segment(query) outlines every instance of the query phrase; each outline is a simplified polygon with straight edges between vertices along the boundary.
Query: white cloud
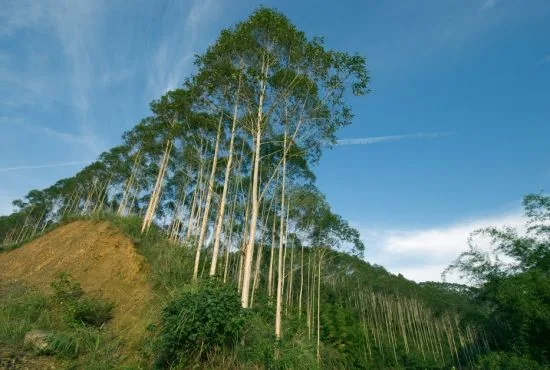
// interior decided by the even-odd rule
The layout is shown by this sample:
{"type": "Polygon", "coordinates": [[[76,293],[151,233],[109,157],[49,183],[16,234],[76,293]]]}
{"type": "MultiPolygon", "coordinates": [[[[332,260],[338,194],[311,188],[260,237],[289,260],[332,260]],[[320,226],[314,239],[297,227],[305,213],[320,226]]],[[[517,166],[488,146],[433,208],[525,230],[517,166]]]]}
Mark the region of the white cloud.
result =
{"type": "MultiPolygon", "coordinates": [[[[443,270],[463,252],[468,248],[468,238],[473,231],[488,226],[509,226],[521,229],[524,225],[525,219],[520,210],[516,210],[504,214],[465,220],[444,226],[410,229],[380,230],[362,230],[362,235],[366,238],[367,252],[367,260],[383,266],[389,271],[402,274],[407,278],[417,281],[440,281],[443,270]]],[[[476,240],[482,249],[489,246],[486,240],[476,240]]],[[[456,277],[450,276],[449,281],[457,281],[456,277]]]]}
{"type": "Polygon", "coordinates": [[[27,0],[8,1],[0,17],[0,23],[4,24],[0,29],[0,37],[10,38],[20,31],[25,31],[28,45],[42,46],[46,43],[52,46],[44,50],[38,50],[26,54],[25,59],[16,63],[5,58],[0,68],[0,79],[15,92],[10,98],[10,103],[3,106],[13,107],[37,104],[36,99],[41,100],[41,107],[49,107],[52,102],[71,107],[77,116],[76,123],[81,136],[85,137],[89,148],[97,155],[103,146],[96,133],[95,123],[89,113],[91,105],[91,88],[100,81],[95,74],[97,61],[92,59],[92,55],[99,55],[99,48],[95,40],[98,28],[101,24],[104,1],[67,0],[54,0],[47,2],[27,0]],[[65,66],[58,72],[51,73],[52,62],[46,63],[50,60],[56,60],[56,66],[65,66]]]}
{"type": "Polygon", "coordinates": [[[550,55],[548,55],[544,57],[539,63],[540,64],[550,63],[550,55]]]}
{"type": "Polygon", "coordinates": [[[161,42],[155,51],[153,58],[149,66],[149,86],[152,90],[153,96],[157,96],[177,87],[183,83],[184,79],[191,71],[194,56],[197,52],[198,42],[202,37],[205,30],[218,16],[222,9],[222,4],[216,0],[193,0],[191,6],[185,10],[181,8],[188,2],[174,1],[166,5],[165,18],[175,14],[186,14],[183,30],[176,28],[162,28],[161,42]]]}

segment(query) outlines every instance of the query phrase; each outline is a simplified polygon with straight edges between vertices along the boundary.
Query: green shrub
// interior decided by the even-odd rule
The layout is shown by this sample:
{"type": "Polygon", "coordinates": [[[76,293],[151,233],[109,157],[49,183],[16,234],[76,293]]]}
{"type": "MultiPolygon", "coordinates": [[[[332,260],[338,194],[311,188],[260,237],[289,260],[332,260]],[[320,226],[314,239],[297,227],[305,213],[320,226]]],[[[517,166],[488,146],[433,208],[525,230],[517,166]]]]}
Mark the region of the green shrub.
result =
{"type": "Polygon", "coordinates": [[[214,280],[207,280],[191,290],[185,291],[177,298],[172,301],[163,309],[160,330],[155,347],[156,356],[154,364],[156,368],[164,368],[179,365],[186,366],[195,361],[200,361],[208,352],[213,350],[217,347],[230,346],[234,343],[244,323],[244,312],[241,308],[241,303],[237,291],[232,287],[219,283],[214,280]]]}
{"type": "Polygon", "coordinates": [[[50,284],[54,292],[54,296],[58,303],[62,306],[68,320],[72,323],[88,326],[99,327],[108,322],[112,317],[113,304],[95,298],[85,297],[79,283],[72,278],[69,274],[63,272],[50,284]]]}
{"type": "Polygon", "coordinates": [[[112,314],[113,304],[94,298],[81,298],[74,303],[72,316],[75,322],[89,326],[100,327],[112,318],[112,314]]]}
{"type": "Polygon", "coordinates": [[[521,356],[513,353],[505,352],[491,352],[487,354],[479,357],[475,367],[476,369],[493,370],[509,370],[542,369],[545,368],[535,361],[525,356],[521,356]]]}
{"type": "Polygon", "coordinates": [[[51,283],[51,287],[54,293],[54,297],[61,303],[75,301],[80,298],[83,294],[80,284],[72,278],[69,274],[65,272],[60,272],[57,276],[55,280],[51,283]]]}

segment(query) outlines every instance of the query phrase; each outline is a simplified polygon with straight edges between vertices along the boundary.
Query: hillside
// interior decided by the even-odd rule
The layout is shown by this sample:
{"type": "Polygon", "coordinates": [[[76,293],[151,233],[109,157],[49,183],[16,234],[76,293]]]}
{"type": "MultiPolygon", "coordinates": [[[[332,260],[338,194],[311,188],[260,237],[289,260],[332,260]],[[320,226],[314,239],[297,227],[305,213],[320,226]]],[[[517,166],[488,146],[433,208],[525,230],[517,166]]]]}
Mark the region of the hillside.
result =
{"type": "MultiPolygon", "coordinates": [[[[241,343],[228,352],[207,356],[210,366],[216,368],[228,363],[237,369],[265,365],[266,349],[272,362],[279,367],[306,368],[317,367],[315,356],[316,327],[316,300],[320,299],[321,307],[319,319],[324,368],[347,367],[363,367],[364,355],[357,355],[368,349],[374,366],[395,366],[402,361],[425,362],[438,367],[453,361],[452,345],[437,350],[419,337],[414,339],[414,330],[425,330],[436,338],[436,324],[456,315],[468,305],[466,297],[440,287],[428,289],[347,254],[328,251],[324,257],[320,296],[315,298],[316,286],[304,287],[304,316],[297,309],[299,276],[296,270],[295,285],[294,303],[285,304],[283,354],[278,361],[273,358],[270,330],[274,318],[272,314],[273,301],[264,287],[258,287],[247,329],[240,333],[241,343]],[[410,309],[418,319],[406,319],[401,327],[398,321],[388,322],[398,310],[406,313],[410,309]],[[403,335],[411,335],[405,352],[403,335]],[[362,301],[363,293],[372,297],[362,301]],[[365,307],[358,311],[358,304],[365,307]],[[423,326],[429,322],[433,327],[423,326]]],[[[114,346],[122,356],[109,357],[108,367],[119,363],[150,367],[156,352],[135,351],[136,347],[148,348],[163,335],[157,330],[145,332],[145,328],[153,324],[162,326],[161,310],[183,292],[194,291],[190,269],[193,263],[193,254],[172,244],[155,228],[146,237],[139,239],[139,219],[126,219],[105,215],[93,220],[77,220],[62,225],[21,247],[0,253],[0,266],[3,289],[14,289],[15,282],[38,288],[46,297],[51,296],[51,284],[61,272],[66,272],[82,287],[84,294],[100,297],[114,304],[112,318],[100,332],[103,347],[114,346]]],[[[91,366],[89,355],[102,350],[84,350],[76,359],[68,360],[63,352],[52,351],[62,364],[78,363],[82,366],[91,366]]],[[[39,320],[35,323],[26,322],[26,332],[33,329],[60,330],[58,326],[39,320]]],[[[16,351],[23,351],[22,341],[23,331],[18,331],[19,337],[0,344],[16,351]]],[[[14,318],[3,317],[2,328],[16,324],[14,318]]],[[[314,251],[305,250],[304,259],[316,259],[314,251]]],[[[24,300],[31,296],[32,289],[17,298],[24,300]]],[[[13,302],[1,301],[6,312],[13,302]]],[[[258,281],[267,281],[265,273],[258,281]]],[[[54,314],[59,308],[51,307],[54,314]]],[[[439,334],[446,337],[445,330],[439,334]]],[[[446,325],[456,325],[450,321],[446,325]]]]}
{"type": "MultiPolygon", "coordinates": [[[[194,59],[195,71],[150,104],[150,113],[122,135],[120,144],[104,152],[78,173],[13,201],[14,213],[0,217],[0,348],[18,356],[54,359],[60,368],[251,369],[357,369],[544,368],[550,361],[550,227],[550,196],[530,195],[523,200],[527,219],[524,230],[487,228],[475,233],[488,238],[488,248],[470,244],[450,268],[475,282],[475,287],[430,282],[420,285],[368,263],[368,240],[333,208],[316,184],[315,168],[325,152],[337,142],[337,132],[354,121],[350,103],[369,93],[370,77],[364,55],[330,48],[321,37],[307,35],[279,11],[261,6],[246,19],[220,32],[219,37],[194,59]]],[[[338,184],[337,191],[345,191],[345,184],[338,184]]]]}
{"type": "Polygon", "coordinates": [[[77,221],[57,228],[20,248],[0,254],[0,280],[4,284],[20,282],[37,287],[47,294],[51,291],[50,285],[60,273],[65,272],[78,281],[86,294],[100,296],[114,304],[113,318],[110,323],[117,332],[123,332],[132,337],[138,336],[146,329],[142,324],[147,313],[147,308],[152,298],[152,294],[147,278],[148,267],[143,257],[137,253],[132,242],[107,222],[77,221]]]}

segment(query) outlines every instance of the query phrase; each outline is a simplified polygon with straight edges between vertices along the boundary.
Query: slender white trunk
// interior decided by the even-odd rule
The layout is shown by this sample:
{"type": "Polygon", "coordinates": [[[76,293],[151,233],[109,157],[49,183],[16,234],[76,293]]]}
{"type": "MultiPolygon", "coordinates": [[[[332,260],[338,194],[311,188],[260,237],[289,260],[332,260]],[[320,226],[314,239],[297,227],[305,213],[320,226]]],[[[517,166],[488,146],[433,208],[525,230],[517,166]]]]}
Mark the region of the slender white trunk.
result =
{"type": "Polygon", "coordinates": [[[243,280],[241,296],[241,303],[243,308],[248,308],[249,302],[250,286],[252,263],[252,259],[254,252],[255,237],[259,205],[258,199],[259,183],[259,176],[260,156],[262,132],[263,108],[263,104],[266,87],[266,80],[268,69],[265,61],[262,61],[262,72],[259,101],[255,135],[254,166],[252,193],[252,204],[250,228],[248,244],[244,251],[244,257],[243,280]]]}
{"type": "Polygon", "coordinates": [[[141,148],[136,154],[134,162],[131,173],[126,185],[123,195],[123,197],[117,211],[117,215],[122,216],[126,213],[126,209],[132,187],[136,177],[138,169],[137,168],[138,162],[140,158],[141,152],[141,148]]]}
{"type": "Polygon", "coordinates": [[[233,150],[236,127],[238,108],[238,101],[240,85],[240,80],[239,83],[239,87],[237,90],[237,100],[235,104],[234,111],[229,148],[228,159],[226,166],[223,189],[219,209],[214,238],[213,253],[210,270],[210,276],[214,276],[216,273],[217,263],[222,227],[224,219],[225,207],[226,200],[233,157],[233,150]]]}
{"type": "Polygon", "coordinates": [[[204,171],[203,148],[203,144],[201,139],[201,145],[199,153],[200,162],[199,171],[199,176],[198,180],[195,185],[195,188],[193,192],[193,198],[191,210],[189,217],[188,225],[186,234],[185,241],[188,241],[191,236],[195,226],[195,221],[199,213],[199,209],[202,202],[202,194],[201,190],[202,184],[202,180],[204,176],[204,171]]]}
{"type": "Polygon", "coordinates": [[[299,310],[299,317],[301,317],[302,311],[302,299],[303,291],[304,275],[303,271],[304,267],[304,246],[302,243],[301,249],[301,253],[300,272],[300,280],[299,301],[299,306],[298,304],[299,310]]]}
{"type": "Polygon", "coordinates": [[[172,145],[172,141],[167,139],[166,147],[163,154],[161,161],[159,170],[154,187],[142,225],[141,232],[147,231],[151,224],[154,217],[160,196],[161,191],[167,166],[172,145]]]}
{"type": "Polygon", "coordinates": [[[285,194],[286,172],[286,154],[287,132],[285,127],[283,157],[282,174],[281,197],[281,203],[279,245],[278,274],[277,286],[276,307],[275,330],[275,335],[277,340],[280,340],[281,336],[281,322],[282,300],[282,294],[284,274],[283,265],[284,232],[285,220],[284,218],[285,214],[285,194]]]}
{"type": "Polygon", "coordinates": [[[222,130],[223,116],[223,111],[220,115],[217,132],[212,165],[207,191],[206,200],[198,242],[196,250],[195,259],[193,278],[196,281],[198,277],[198,273],[201,251],[203,246],[207,228],[209,216],[210,206],[213,190],[214,183],[217,166],[217,162],[219,143],[221,135],[222,130]]]}
{"type": "Polygon", "coordinates": [[[271,299],[273,292],[273,274],[274,252],[275,243],[276,223],[276,218],[274,213],[273,218],[272,239],[272,241],[270,249],[270,261],[268,275],[268,295],[271,299]]]}
{"type": "Polygon", "coordinates": [[[316,353],[317,357],[317,362],[319,365],[320,361],[320,302],[321,280],[321,270],[322,256],[320,252],[319,254],[318,269],[318,279],[317,300],[317,349],[316,353]]]}

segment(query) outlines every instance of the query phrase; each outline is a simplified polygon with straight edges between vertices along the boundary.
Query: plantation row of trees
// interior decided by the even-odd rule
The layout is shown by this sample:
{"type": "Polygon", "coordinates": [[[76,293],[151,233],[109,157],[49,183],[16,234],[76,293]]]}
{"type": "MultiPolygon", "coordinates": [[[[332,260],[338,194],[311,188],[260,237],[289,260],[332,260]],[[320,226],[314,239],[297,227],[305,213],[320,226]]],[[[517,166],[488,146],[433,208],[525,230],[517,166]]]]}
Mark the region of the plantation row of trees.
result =
{"type": "MultiPolygon", "coordinates": [[[[161,366],[171,366],[182,346],[190,353],[196,349],[182,335],[181,313],[193,309],[184,302],[197,302],[214,327],[224,324],[228,333],[237,333],[236,325],[242,325],[241,308],[254,308],[270,326],[271,333],[280,345],[282,338],[307,338],[307,345],[313,345],[315,361],[330,368],[365,368],[404,367],[433,368],[491,366],[513,361],[530,368],[532,360],[548,363],[549,303],[549,197],[536,196],[526,198],[530,235],[522,236],[512,230],[485,229],[500,253],[515,261],[512,265],[493,260],[474,246],[451,267],[473,277],[476,287],[435,283],[416,284],[359,260],[365,249],[358,232],[332,210],[321,192],[315,186],[315,177],[311,169],[319,160],[323,149],[333,145],[338,128],[351,124],[352,114],[344,99],[350,94],[363,95],[369,92],[365,58],[326,48],[321,38],[308,38],[276,10],[260,8],[245,21],[223,31],[214,44],[195,60],[197,72],[176,89],[151,102],[151,114],[122,136],[122,144],[100,155],[99,159],[75,175],[43,190],[31,190],[24,199],[14,201],[15,213],[0,219],[0,247],[10,247],[31,239],[67,217],[109,213],[132,221],[139,217],[139,231],[145,237],[161,232],[171,248],[183,251],[182,264],[188,271],[171,271],[170,265],[161,268],[163,274],[196,287],[212,276],[226,284],[222,289],[210,286],[168,306],[164,313],[168,353],[162,352],[161,366]],[[237,288],[241,302],[235,306],[228,289],[232,284],[237,288]],[[228,304],[227,314],[235,313],[235,321],[224,320],[222,304],[228,304]],[[494,349],[507,352],[490,357],[485,354],[494,349]],[[210,293],[224,293],[210,302],[210,293]]],[[[213,330],[212,343],[219,346],[223,341],[213,330]]],[[[203,321],[196,318],[197,330],[204,334],[203,321]]]]}
{"type": "Polygon", "coordinates": [[[181,88],[171,91],[151,103],[152,114],[123,135],[123,143],[100,155],[99,159],[71,178],[65,179],[42,191],[33,190],[22,200],[15,201],[16,213],[1,220],[0,237],[4,245],[19,243],[32,237],[67,215],[95,213],[108,210],[122,216],[136,214],[142,217],[141,233],[147,233],[153,222],[160,225],[172,243],[194,249],[193,282],[205,274],[203,261],[208,260],[207,273],[211,276],[222,276],[224,280],[233,279],[239,287],[242,308],[249,308],[260,285],[260,271],[268,259],[265,289],[276,302],[275,336],[280,339],[283,303],[299,290],[298,303],[303,301],[303,275],[300,287],[293,287],[295,267],[305,247],[334,248],[341,246],[354,253],[362,254],[364,247],[358,232],[343,219],[332,212],[324,197],[314,186],[315,177],[309,168],[319,160],[322,149],[334,144],[337,128],[351,124],[352,114],[344,99],[346,94],[365,95],[369,80],[364,57],[326,49],[321,38],[309,39],[277,11],[261,8],[245,21],[223,31],[217,41],[195,60],[197,72],[185,81],[181,88]],[[238,259],[232,266],[229,255],[237,251],[238,259]]]}

